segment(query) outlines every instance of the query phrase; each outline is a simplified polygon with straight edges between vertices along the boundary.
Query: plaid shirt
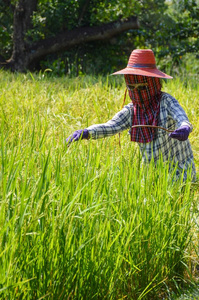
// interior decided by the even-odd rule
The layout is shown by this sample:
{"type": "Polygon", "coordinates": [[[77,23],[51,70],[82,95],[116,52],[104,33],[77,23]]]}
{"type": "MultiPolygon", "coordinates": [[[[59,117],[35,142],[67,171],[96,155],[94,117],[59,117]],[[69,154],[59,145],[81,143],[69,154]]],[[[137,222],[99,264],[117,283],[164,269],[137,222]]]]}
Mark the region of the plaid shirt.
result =
{"type": "MultiPolygon", "coordinates": [[[[184,171],[184,177],[186,180],[186,171],[192,166],[192,175],[194,179],[196,173],[195,168],[192,150],[189,140],[183,141],[179,141],[176,139],[170,138],[168,133],[158,128],[157,133],[157,137],[152,141],[148,143],[138,143],[142,154],[143,159],[145,162],[150,161],[153,157],[155,164],[161,155],[162,155],[164,161],[172,160],[174,162],[174,166],[178,164],[177,175],[178,177],[183,169],[184,171]]],[[[114,135],[127,129],[131,131],[133,111],[133,104],[131,103],[127,105],[110,120],[106,123],[102,124],[93,125],[87,128],[92,139],[97,139],[114,135]]],[[[169,130],[174,130],[185,124],[190,126],[192,131],[192,126],[189,121],[185,112],[178,102],[175,98],[168,94],[163,92],[160,105],[160,117],[158,125],[165,128],[169,130]]]]}

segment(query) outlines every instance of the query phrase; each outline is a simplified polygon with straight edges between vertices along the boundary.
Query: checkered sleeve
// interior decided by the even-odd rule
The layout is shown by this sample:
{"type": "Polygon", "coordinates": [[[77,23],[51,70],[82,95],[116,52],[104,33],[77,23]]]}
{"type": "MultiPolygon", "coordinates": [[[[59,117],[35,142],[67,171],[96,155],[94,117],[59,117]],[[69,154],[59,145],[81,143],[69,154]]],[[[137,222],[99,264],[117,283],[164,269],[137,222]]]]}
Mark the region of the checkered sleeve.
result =
{"type": "Polygon", "coordinates": [[[178,128],[184,125],[189,125],[192,132],[192,125],[189,121],[187,116],[184,110],[177,100],[173,97],[171,95],[167,95],[170,96],[167,99],[169,104],[168,105],[169,116],[176,122],[178,128]]]}
{"type": "Polygon", "coordinates": [[[87,128],[92,139],[97,139],[114,135],[127,129],[131,129],[132,119],[131,121],[132,115],[132,111],[131,107],[133,106],[131,103],[127,105],[110,120],[107,122],[103,124],[99,124],[93,125],[87,128]]]}

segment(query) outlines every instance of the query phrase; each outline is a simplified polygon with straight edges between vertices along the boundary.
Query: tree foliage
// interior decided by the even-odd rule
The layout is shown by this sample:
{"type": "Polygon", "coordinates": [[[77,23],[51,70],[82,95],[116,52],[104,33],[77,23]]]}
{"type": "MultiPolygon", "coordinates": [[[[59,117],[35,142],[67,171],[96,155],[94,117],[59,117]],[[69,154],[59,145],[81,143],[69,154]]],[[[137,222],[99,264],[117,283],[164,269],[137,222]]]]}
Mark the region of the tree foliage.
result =
{"type": "Polygon", "coordinates": [[[199,46],[198,38],[199,26],[199,15],[198,0],[167,1],[163,0],[113,0],[109,1],[105,0],[16,0],[0,0],[0,62],[4,60],[12,61],[26,61],[26,54],[30,53],[25,68],[33,69],[51,68],[59,74],[66,73],[76,74],[92,72],[99,73],[107,73],[124,66],[131,51],[135,48],[153,48],[157,58],[169,60],[179,64],[182,56],[186,53],[197,53],[199,46]],[[105,32],[106,24],[112,22],[122,21],[132,16],[139,19],[139,28],[132,24],[125,30],[99,38],[99,32],[105,32]],[[98,35],[93,38],[82,39],[88,31],[92,32],[98,27],[98,35]],[[37,53],[43,44],[43,55],[37,53]],[[57,46],[63,42],[63,36],[65,40],[65,45],[57,46]],[[68,42],[77,38],[75,43],[68,42]],[[19,24],[23,17],[24,23],[19,24]],[[79,42],[76,41],[79,36],[79,42]]]}
{"type": "MultiPolygon", "coordinates": [[[[143,44],[148,47],[152,47],[156,53],[156,57],[160,59],[165,59],[165,62],[172,61],[173,66],[180,63],[183,56],[188,53],[194,53],[197,58],[199,47],[199,41],[198,37],[199,31],[199,1],[191,0],[180,0],[176,1],[167,1],[167,8],[164,7],[166,3],[162,3],[162,14],[157,14],[154,9],[153,13],[147,14],[146,15],[142,14],[139,16],[140,20],[140,29],[134,32],[134,36],[137,42],[136,45],[138,47],[143,44]]],[[[157,7],[159,3],[158,0],[156,3],[157,7]]]]}

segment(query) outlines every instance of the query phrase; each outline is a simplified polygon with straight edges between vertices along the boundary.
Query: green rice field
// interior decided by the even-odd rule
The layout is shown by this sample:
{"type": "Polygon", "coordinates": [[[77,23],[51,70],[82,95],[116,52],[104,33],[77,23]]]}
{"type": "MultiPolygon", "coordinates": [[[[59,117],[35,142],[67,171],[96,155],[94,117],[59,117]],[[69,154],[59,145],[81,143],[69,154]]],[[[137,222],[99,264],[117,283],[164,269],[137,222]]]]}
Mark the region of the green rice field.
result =
{"type": "Polygon", "coordinates": [[[156,169],[152,161],[147,167],[142,163],[138,146],[131,142],[127,131],[121,134],[121,147],[118,135],[105,139],[95,141],[89,140],[73,143],[68,148],[65,142],[66,138],[76,130],[85,128],[92,124],[103,123],[111,118],[121,109],[125,87],[122,77],[83,76],[75,78],[66,77],[56,78],[47,72],[35,74],[15,74],[0,70],[0,244],[0,299],[7,300],[76,299],[80,300],[103,299],[137,299],[173,299],[178,296],[182,299],[199,299],[197,296],[182,298],[183,291],[192,288],[197,289],[199,274],[198,240],[199,230],[198,214],[199,182],[199,89],[197,76],[178,75],[173,79],[164,83],[163,90],[173,95],[180,103],[185,110],[194,128],[190,136],[197,172],[197,181],[193,183],[190,178],[184,183],[180,180],[176,182],[172,180],[174,175],[168,171],[169,165],[160,161],[156,169]]]}

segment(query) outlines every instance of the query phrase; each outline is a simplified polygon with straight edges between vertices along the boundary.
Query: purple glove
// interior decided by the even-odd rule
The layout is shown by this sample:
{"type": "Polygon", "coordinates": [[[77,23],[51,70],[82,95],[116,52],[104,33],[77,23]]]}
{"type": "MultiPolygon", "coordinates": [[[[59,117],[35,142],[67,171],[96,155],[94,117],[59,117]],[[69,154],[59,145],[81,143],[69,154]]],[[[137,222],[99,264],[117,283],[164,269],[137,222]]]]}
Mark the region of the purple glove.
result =
{"type": "Polygon", "coordinates": [[[66,139],[66,142],[70,144],[71,142],[76,141],[83,139],[88,139],[89,137],[89,133],[87,129],[83,129],[85,130],[78,130],[76,131],[66,139]]]}
{"type": "Polygon", "coordinates": [[[190,132],[190,127],[188,125],[184,125],[182,126],[171,133],[168,135],[172,138],[180,140],[178,141],[183,141],[187,140],[190,132]]]}

